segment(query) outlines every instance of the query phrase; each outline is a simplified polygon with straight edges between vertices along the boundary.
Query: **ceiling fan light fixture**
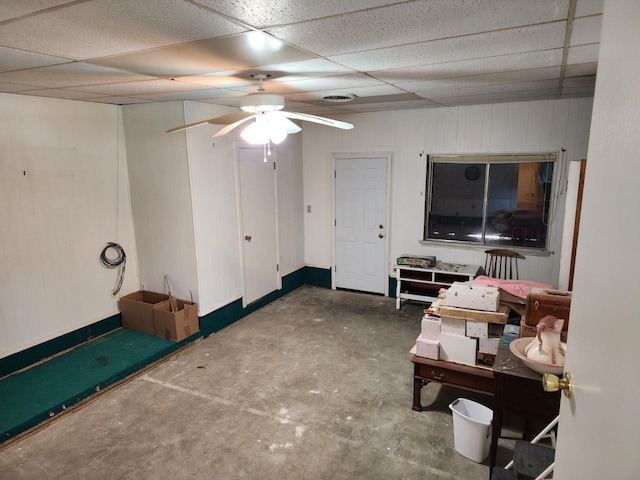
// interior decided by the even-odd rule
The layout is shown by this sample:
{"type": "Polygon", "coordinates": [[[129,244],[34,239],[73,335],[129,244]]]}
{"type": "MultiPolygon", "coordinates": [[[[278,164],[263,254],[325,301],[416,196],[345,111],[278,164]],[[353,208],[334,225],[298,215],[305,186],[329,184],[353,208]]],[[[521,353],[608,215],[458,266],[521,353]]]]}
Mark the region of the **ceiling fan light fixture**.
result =
{"type": "Polygon", "coordinates": [[[257,93],[248,95],[240,99],[240,107],[243,111],[251,113],[260,113],[280,110],[284,108],[284,97],[280,95],[259,92],[257,93]]]}
{"type": "Polygon", "coordinates": [[[276,118],[270,117],[267,115],[261,115],[256,118],[256,120],[246,127],[241,134],[241,136],[244,140],[253,145],[262,145],[270,143],[278,144],[284,141],[287,136],[286,126],[276,118]]]}

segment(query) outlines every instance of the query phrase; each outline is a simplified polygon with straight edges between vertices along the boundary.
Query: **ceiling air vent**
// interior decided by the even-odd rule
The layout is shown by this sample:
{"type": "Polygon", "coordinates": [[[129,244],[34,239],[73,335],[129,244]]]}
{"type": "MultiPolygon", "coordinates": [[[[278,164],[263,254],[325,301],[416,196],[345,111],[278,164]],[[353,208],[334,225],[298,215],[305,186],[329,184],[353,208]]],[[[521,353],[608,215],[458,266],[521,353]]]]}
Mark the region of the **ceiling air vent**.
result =
{"type": "Polygon", "coordinates": [[[326,102],[335,103],[340,103],[349,102],[353,100],[356,96],[353,94],[330,94],[323,96],[322,100],[326,102]]]}

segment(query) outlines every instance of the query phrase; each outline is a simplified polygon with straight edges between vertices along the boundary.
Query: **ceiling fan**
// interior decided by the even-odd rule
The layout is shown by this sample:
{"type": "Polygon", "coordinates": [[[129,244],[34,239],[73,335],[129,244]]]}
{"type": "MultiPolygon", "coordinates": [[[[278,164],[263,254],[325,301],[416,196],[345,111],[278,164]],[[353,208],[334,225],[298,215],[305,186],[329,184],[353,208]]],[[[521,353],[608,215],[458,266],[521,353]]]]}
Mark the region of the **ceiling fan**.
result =
{"type": "Polygon", "coordinates": [[[166,131],[169,133],[204,124],[227,125],[211,136],[218,137],[226,134],[247,121],[255,118],[255,122],[251,123],[240,135],[251,144],[264,144],[272,143],[277,144],[283,141],[288,134],[300,132],[301,128],[289,119],[307,121],[342,129],[352,129],[354,125],[350,123],[308,114],[281,111],[284,107],[284,96],[266,93],[262,81],[268,78],[268,74],[257,74],[252,76],[259,80],[259,88],[257,93],[249,94],[240,100],[241,111],[172,128],[166,131]]]}

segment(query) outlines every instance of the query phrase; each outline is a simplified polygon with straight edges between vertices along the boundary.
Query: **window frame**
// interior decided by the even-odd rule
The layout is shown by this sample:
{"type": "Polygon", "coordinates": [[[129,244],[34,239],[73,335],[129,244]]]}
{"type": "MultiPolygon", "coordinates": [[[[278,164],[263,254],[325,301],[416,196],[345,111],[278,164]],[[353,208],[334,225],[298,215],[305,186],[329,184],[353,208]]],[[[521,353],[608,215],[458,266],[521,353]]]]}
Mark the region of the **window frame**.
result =
{"type": "Polygon", "coordinates": [[[481,249],[498,248],[506,248],[531,252],[550,253],[550,246],[551,234],[555,226],[555,217],[554,213],[557,200],[556,195],[559,179],[559,166],[563,156],[558,152],[551,152],[537,153],[514,153],[478,154],[432,154],[426,155],[425,199],[424,203],[422,236],[421,243],[431,243],[444,245],[449,244],[481,249]],[[552,180],[550,186],[550,196],[549,200],[544,245],[540,246],[533,246],[525,244],[511,245],[496,243],[486,243],[488,206],[490,198],[489,188],[491,164],[538,163],[545,163],[552,162],[552,180]],[[482,241],[476,242],[456,239],[436,238],[428,238],[429,228],[429,217],[431,213],[433,192],[433,170],[432,165],[436,163],[471,164],[488,164],[484,179],[482,205],[482,241]]]}

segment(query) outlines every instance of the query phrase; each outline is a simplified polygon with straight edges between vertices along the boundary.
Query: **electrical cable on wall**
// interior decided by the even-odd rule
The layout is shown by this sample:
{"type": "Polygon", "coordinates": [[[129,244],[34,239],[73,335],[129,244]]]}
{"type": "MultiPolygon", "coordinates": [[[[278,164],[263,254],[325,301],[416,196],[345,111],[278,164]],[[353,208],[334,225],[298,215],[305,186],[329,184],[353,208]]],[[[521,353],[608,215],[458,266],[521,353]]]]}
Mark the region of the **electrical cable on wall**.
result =
{"type": "Polygon", "coordinates": [[[103,266],[110,269],[119,268],[118,277],[113,293],[114,296],[118,294],[122,286],[126,264],[126,255],[124,250],[121,245],[113,242],[109,242],[100,255],[100,260],[103,266]],[[114,250],[117,255],[115,258],[111,258],[106,254],[110,250],[114,250]]]}

